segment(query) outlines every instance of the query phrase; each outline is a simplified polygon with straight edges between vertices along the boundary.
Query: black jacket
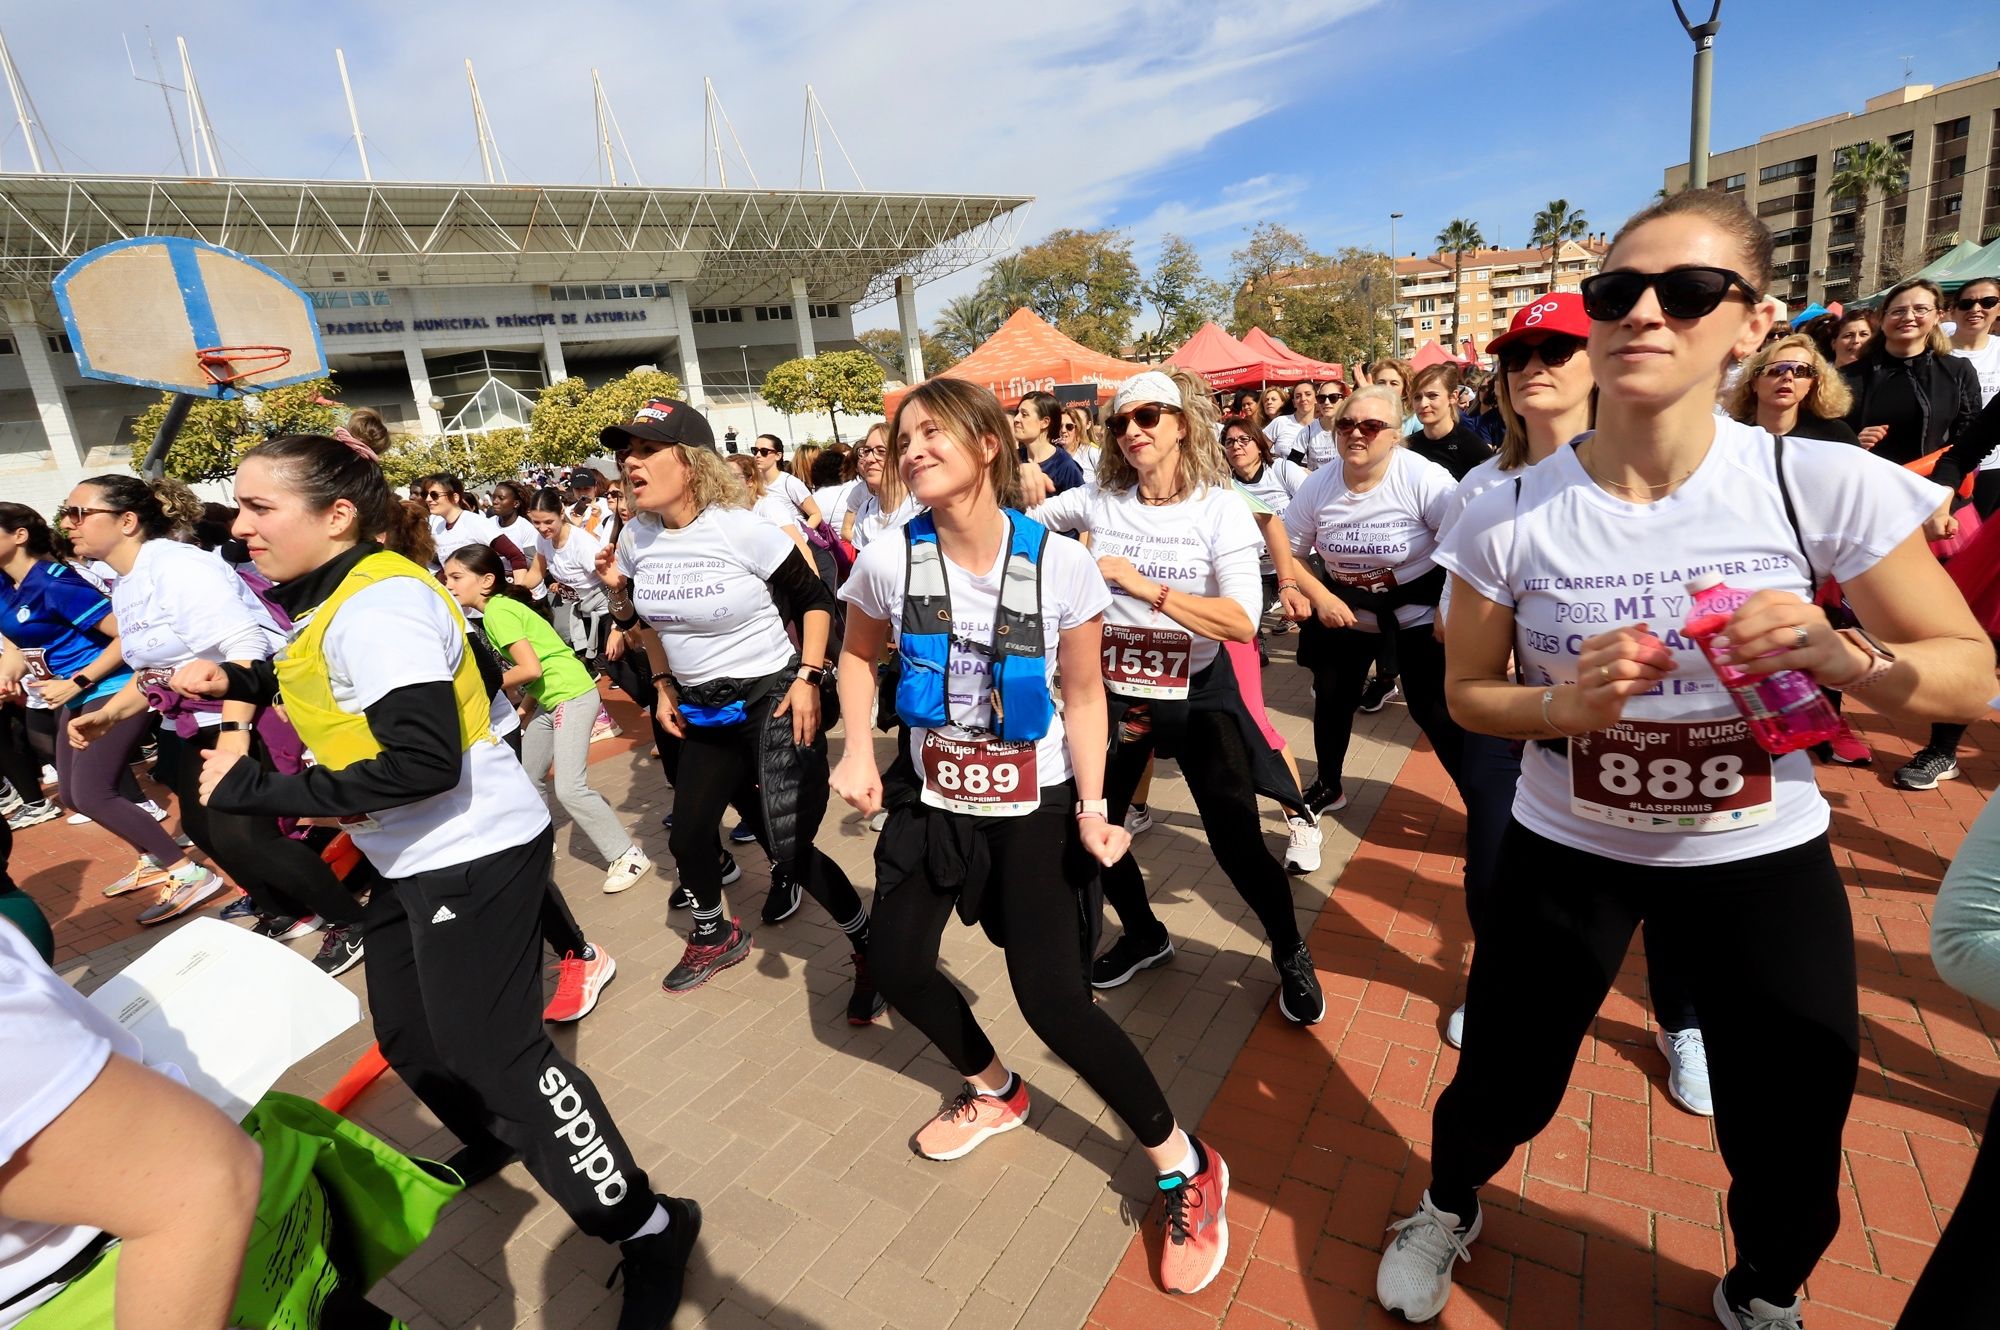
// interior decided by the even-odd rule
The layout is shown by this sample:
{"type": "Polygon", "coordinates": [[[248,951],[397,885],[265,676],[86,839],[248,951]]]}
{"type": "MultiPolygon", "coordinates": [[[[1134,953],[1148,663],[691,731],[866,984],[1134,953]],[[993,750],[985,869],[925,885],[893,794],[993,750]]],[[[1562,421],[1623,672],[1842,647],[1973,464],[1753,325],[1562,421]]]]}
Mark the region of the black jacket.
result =
{"type": "Polygon", "coordinates": [[[1880,409],[1878,395],[1889,377],[1908,373],[1917,402],[1919,431],[1906,433],[1902,442],[1887,440],[1874,451],[1899,466],[1948,447],[1952,451],[1938,463],[1930,479],[1953,489],[1976,468],[1993,445],[1971,427],[1982,406],[1976,369],[1964,358],[1925,351],[1907,362],[1891,355],[1879,343],[1858,361],[1841,371],[1855,397],[1845,422],[1858,433],[1870,424],[1892,423],[1880,409]],[[1920,438],[1922,446],[1912,449],[1909,441],[1920,438]]]}

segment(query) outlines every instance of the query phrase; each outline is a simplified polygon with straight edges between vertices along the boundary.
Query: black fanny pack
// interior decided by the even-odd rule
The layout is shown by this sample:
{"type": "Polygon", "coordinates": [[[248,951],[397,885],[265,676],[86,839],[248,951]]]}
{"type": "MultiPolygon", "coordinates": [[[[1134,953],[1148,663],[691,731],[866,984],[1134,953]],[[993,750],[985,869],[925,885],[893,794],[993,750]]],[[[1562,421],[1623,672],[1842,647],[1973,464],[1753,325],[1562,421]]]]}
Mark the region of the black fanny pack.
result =
{"type": "Polygon", "coordinates": [[[755,679],[722,678],[695,685],[677,685],[679,711],[688,724],[702,727],[723,727],[742,723],[747,720],[750,708],[765,697],[788,687],[798,667],[796,660],[777,673],[755,679]]]}

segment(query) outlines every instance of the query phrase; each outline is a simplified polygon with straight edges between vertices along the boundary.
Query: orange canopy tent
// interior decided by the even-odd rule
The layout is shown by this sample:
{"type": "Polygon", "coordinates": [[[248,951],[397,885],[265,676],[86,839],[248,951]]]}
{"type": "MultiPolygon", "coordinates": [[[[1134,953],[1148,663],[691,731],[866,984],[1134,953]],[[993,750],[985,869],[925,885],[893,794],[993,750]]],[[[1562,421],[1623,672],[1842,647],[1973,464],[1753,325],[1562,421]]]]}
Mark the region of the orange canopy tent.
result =
{"type": "Polygon", "coordinates": [[[1345,381],[1344,367],[1336,362],[1324,362],[1295,352],[1280,340],[1266,333],[1259,327],[1252,327],[1240,340],[1245,347],[1290,368],[1289,378],[1294,381],[1308,379],[1345,381]]]}
{"type": "MultiPolygon", "coordinates": [[[[962,360],[938,375],[969,381],[990,389],[1004,405],[1013,405],[1030,392],[1051,390],[1058,384],[1097,383],[1100,401],[1109,396],[1116,384],[1147,370],[1147,366],[1129,363],[1091,349],[1067,337],[1029,309],[1021,308],[1008,318],[998,331],[962,360]]],[[[885,395],[884,415],[892,416],[907,387],[885,395]]]]}
{"type": "Polygon", "coordinates": [[[1168,358],[1168,364],[1203,376],[1217,392],[1272,382],[1289,383],[1305,377],[1299,369],[1283,360],[1253,349],[1232,337],[1214,321],[1206,323],[1168,358]]]}

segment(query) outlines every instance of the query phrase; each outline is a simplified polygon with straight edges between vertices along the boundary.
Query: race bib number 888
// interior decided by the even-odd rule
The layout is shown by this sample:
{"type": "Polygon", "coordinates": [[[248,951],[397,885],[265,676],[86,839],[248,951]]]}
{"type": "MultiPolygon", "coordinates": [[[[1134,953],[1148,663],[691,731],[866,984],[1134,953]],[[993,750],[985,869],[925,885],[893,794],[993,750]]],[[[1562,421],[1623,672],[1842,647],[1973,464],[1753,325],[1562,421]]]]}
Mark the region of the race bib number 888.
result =
{"type": "Polygon", "coordinates": [[[1630,721],[1569,741],[1572,813],[1589,820],[1647,832],[1674,833],[1725,831],[1767,822],[1776,814],[1771,756],[1757,744],[1740,717],[1692,724],[1630,721]]]}

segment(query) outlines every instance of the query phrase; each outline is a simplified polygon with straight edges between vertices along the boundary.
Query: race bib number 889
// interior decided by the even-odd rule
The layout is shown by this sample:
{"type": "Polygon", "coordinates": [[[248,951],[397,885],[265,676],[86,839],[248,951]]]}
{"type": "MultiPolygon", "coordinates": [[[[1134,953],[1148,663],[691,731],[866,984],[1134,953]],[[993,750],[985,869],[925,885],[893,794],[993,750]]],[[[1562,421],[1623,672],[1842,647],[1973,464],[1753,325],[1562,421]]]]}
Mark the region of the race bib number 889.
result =
{"type": "Polygon", "coordinates": [[[1571,803],[1573,813],[1589,820],[1647,832],[1676,833],[1723,831],[1767,822],[1776,814],[1771,756],[1757,744],[1740,717],[1692,724],[1630,721],[1570,741],[1571,803]]]}
{"type": "Polygon", "coordinates": [[[926,730],[919,752],[919,768],[922,779],[921,801],[932,807],[978,816],[1023,816],[1041,806],[1034,741],[1011,743],[994,739],[956,740],[926,730]]]}

